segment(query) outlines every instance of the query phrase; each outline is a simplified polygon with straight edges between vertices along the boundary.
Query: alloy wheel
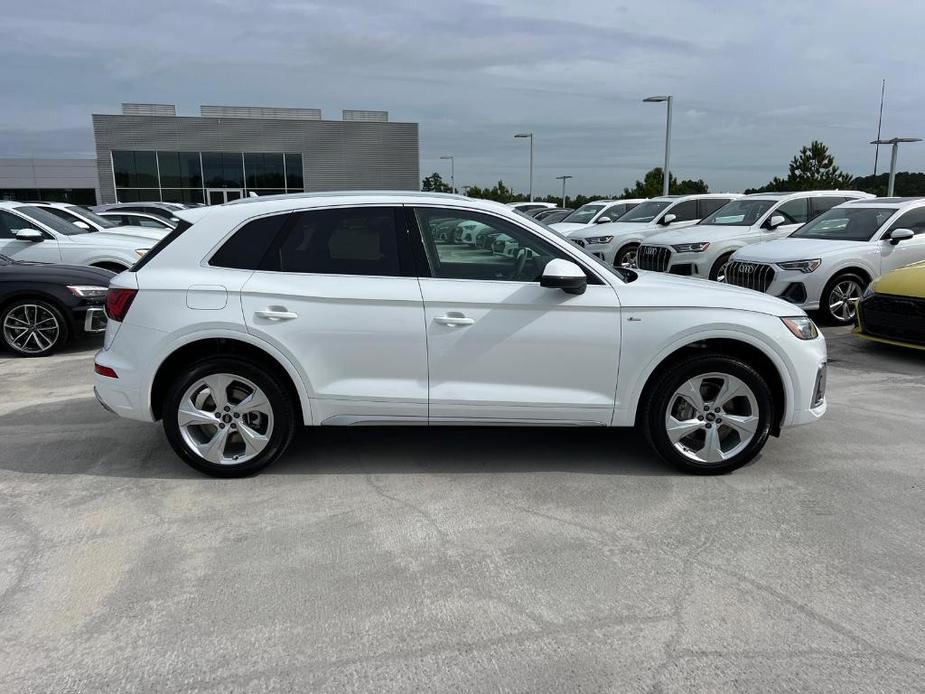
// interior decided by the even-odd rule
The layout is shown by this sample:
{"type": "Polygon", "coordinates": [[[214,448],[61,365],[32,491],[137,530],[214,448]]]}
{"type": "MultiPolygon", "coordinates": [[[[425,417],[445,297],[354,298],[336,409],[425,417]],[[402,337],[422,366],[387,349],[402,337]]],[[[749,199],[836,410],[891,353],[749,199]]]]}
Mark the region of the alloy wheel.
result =
{"type": "Polygon", "coordinates": [[[228,373],[216,373],[198,379],[183,393],[177,413],[177,420],[183,441],[192,452],[209,462],[221,465],[235,465],[245,463],[259,455],[269,443],[274,427],[273,409],[265,393],[250,380],[228,373]]]}
{"type": "Polygon", "coordinates": [[[61,327],[58,317],[48,308],[39,304],[26,303],[16,306],[7,313],[3,325],[4,339],[11,348],[24,354],[37,355],[50,350],[59,340],[61,333],[61,327]]]}
{"type": "Polygon", "coordinates": [[[619,263],[620,267],[631,269],[635,269],[637,265],[638,247],[632,248],[624,252],[621,256],[619,263]]]}
{"type": "Polygon", "coordinates": [[[758,433],[759,423],[759,409],[756,395],[744,381],[729,374],[713,372],[691,378],[677,388],[669,400],[665,416],[666,432],[671,443],[678,452],[690,460],[700,463],[717,464],[729,460],[746,449],[758,433]]]}
{"type": "Polygon", "coordinates": [[[863,291],[859,283],[853,279],[844,279],[836,283],[829,295],[829,311],[832,316],[845,323],[852,321],[856,315],[857,304],[861,297],[863,291]]]}

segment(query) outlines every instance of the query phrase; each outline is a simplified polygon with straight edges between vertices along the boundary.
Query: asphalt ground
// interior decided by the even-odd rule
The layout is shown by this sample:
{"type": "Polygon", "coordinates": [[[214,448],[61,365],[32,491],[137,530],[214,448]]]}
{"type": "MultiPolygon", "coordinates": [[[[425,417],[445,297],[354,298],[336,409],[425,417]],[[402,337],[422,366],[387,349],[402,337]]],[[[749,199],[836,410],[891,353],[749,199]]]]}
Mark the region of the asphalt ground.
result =
{"type": "Polygon", "coordinates": [[[91,394],[93,340],[43,360],[0,358],[0,692],[613,691],[856,691],[923,692],[925,652],[925,354],[862,342],[844,329],[830,329],[829,413],[818,425],[785,431],[755,462],[727,477],[689,477],[667,469],[632,431],[450,428],[304,430],[285,457],[256,478],[218,481],[198,475],[174,457],[159,426],[120,420],[100,409],[91,394]]]}

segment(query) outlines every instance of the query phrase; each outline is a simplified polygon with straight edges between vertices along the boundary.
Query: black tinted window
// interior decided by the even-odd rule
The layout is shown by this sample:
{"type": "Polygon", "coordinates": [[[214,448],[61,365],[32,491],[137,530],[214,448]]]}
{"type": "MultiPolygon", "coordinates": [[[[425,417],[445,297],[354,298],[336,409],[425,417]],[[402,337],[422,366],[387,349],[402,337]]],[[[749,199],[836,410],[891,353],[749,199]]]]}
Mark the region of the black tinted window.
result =
{"type": "Polygon", "coordinates": [[[210,265],[219,267],[243,269],[258,269],[280,230],[291,215],[287,213],[257,219],[247,223],[236,232],[221,247],[211,258],[210,265]]]}
{"type": "Polygon", "coordinates": [[[782,215],[785,219],[785,224],[801,223],[805,223],[808,217],[807,208],[807,198],[802,198],[789,201],[781,205],[773,211],[772,215],[782,215]]]}
{"type": "Polygon", "coordinates": [[[699,202],[699,217],[702,219],[709,216],[729,202],[729,199],[717,199],[711,198],[709,199],[701,199],[699,202]]]}
{"type": "Polygon", "coordinates": [[[32,228],[34,227],[21,218],[8,212],[0,210],[0,239],[11,239],[15,237],[14,231],[27,228],[32,228]]]}
{"type": "Polygon", "coordinates": [[[677,204],[668,211],[667,214],[674,214],[677,222],[698,220],[697,211],[697,200],[688,200],[677,204]]]}
{"type": "Polygon", "coordinates": [[[890,227],[890,231],[901,228],[912,230],[916,235],[925,233],[925,206],[908,212],[899,217],[890,227]]]}
{"type": "Polygon", "coordinates": [[[383,276],[403,276],[410,267],[399,232],[395,209],[369,207],[310,211],[298,213],[282,234],[261,269],[275,271],[305,273],[383,276]]]}
{"type": "Polygon", "coordinates": [[[832,196],[827,196],[823,197],[817,197],[812,199],[811,202],[812,207],[811,218],[813,218],[832,208],[841,203],[845,202],[848,198],[832,196]]]}

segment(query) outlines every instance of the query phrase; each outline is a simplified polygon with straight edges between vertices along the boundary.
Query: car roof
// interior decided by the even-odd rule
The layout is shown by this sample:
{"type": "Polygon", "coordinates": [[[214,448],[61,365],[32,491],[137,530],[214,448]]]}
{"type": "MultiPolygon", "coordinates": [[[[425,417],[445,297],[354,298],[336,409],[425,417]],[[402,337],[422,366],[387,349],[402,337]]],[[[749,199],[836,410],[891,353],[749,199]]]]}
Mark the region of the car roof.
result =
{"type": "Polygon", "coordinates": [[[691,194],[674,194],[663,196],[658,196],[648,199],[655,201],[667,201],[674,202],[682,200],[693,199],[727,198],[738,198],[743,197],[741,193],[730,193],[713,193],[691,194]]]}
{"type": "Polygon", "coordinates": [[[905,209],[925,205],[925,197],[903,197],[881,198],[865,198],[848,201],[838,206],[840,207],[845,206],[862,205],[866,207],[888,207],[894,209],[905,209]]]}
{"type": "Polygon", "coordinates": [[[830,190],[798,191],[784,192],[753,193],[743,196],[748,199],[761,199],[778,201],[802,197],[817,197],[840,196],[850,195],[855,196],[859,199],[870,199],[875,197],[874,195],[860,191],[848,190],[837,190],[830,190]]]}

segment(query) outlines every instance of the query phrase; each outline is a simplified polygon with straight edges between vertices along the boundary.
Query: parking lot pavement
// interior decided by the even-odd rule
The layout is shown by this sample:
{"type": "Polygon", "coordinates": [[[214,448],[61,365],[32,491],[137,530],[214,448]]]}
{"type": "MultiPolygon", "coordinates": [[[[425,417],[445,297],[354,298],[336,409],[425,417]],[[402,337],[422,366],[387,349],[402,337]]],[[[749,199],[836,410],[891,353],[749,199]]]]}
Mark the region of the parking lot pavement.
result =
{"type": "Polygon", "coordinates": [[[98,407],[90,394],[92,344],[43,360],[0,359],[0,692],[425,690],[510,691],[920,691],[925,678],[925,420],[925,355],[861,343],[841,329],[831,332],[830,412],[822,422],[773,439],[758,462],[721,478],[682,476],[662,467],[634,433],[601,430],[347,429],[304,432],[284,459],[256,478],[217,481],[194,474],[171,453],[159,426],[117,420],[98,407]]]}

